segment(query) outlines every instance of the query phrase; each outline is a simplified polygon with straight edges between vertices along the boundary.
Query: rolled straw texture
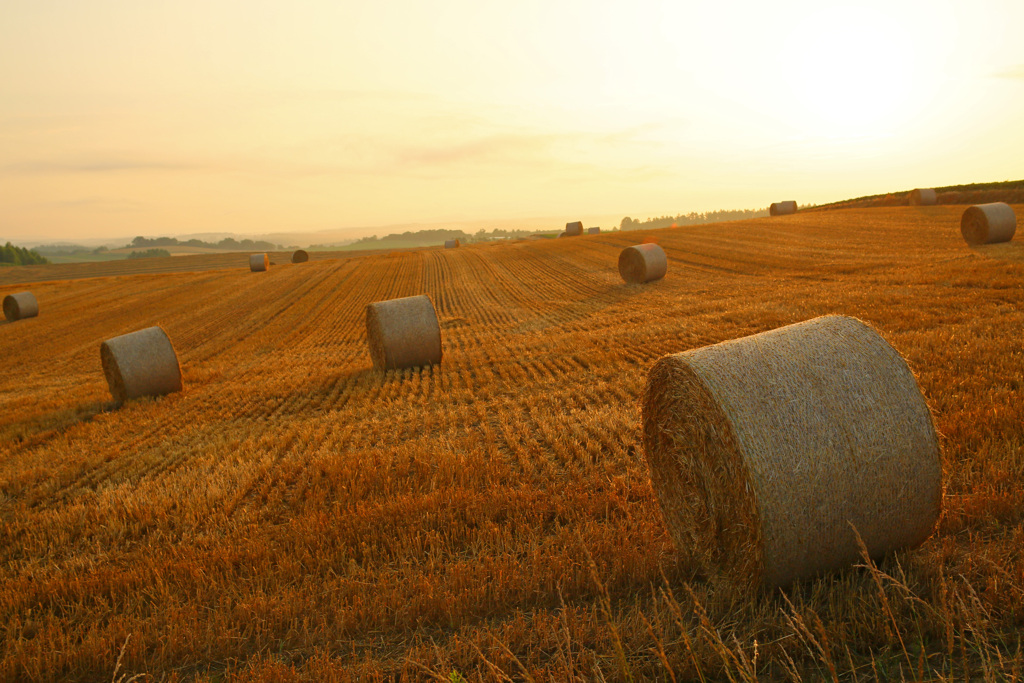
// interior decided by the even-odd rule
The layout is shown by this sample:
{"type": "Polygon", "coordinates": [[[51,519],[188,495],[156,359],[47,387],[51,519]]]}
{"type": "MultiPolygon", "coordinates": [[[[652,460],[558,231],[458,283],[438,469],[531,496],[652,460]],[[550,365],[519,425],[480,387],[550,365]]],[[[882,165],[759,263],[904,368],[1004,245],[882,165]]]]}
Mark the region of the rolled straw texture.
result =
{"type": "Polygon", "coordinates": [[[37,316],[39,311],[38,302],[35,296],[29,290],[8,295],[4,297],[2,306],[6,320],[12,322],[37,316]]]}
{"type": "Polygon", "coordinates": [[[961,234],[969,245],[977,245],[1007,242],[1013,238],[1016,228],[1016,217],[1012,208],[1007,204],[1000,202],[986,204],[974,205],[966,209],[962,216],[961,225],[961,234]]]}
{"type": "Polygon", "coordinates": [[[260,254],[254,254],[250,255],[249,260],[250,268],[252,272],[260,272],[267,271],[269,266],[269,256],[265,253],[260,254]]]}
{"type": "Polygon", "coordinates": [[[304,263],[309,261],[309,256],[307,251],[299,249],[295,251],[292,256],[291,261],[293,264],[304,263]]]}
{"type": "Polygon", "coordinates": [[[172,344],[162,328],[155,326],[107,340],[101,344],[101,361],[111,394],[118,403],[143,396],[158,396],[179,391],[183,388],[180,366],[172,344]]]}
{"type": "Polygon", "coordinates": [[[587,234],[600,234],[601,232],[601,228],[599,227],[589,227],[591,228],[587,228],[587,234]]]}
{"type": "Polygon", "coordinates": [[[450,239],[445,241],[445,249],[452,248],[456,248],[460,247],[460,241],[457,239],[450,239]]]}
{"type": "Polygon", "coordinates": [[[874,559],[898,548],[917,546],[931,534],[941,509],[942,479],[939,447],[930,412],[907,363],[872,327],[852,317],[825,316],[752,336],[665,357],[656,362],[649,374],[643,406],[643,441],[654,487],[674,544],[696,571],[724,586],[743,589],[778,586],[857,562],[861,557],[854,527],[874,559]]]}
{"type": "Polygon", "coordinates": [[[442,358],[441,336],[439,322],[431,299],[425,295],[419,295],[368,304],[366,311],[367,339],[370,353],[375,368],[385,370],[424,366],[440,363],[442,358]]]}
{"type": "Polygon", "coordinates": [[[913,206],[929,206],[937,204],[937,192],[933,189],[923,189],[920,188],[912,190],[909,194],[909,204],[913,206]]]}
{"type": "Polygon", "coordinates": [[[794,200],[772,203],[769,208],[769,212],[770,216],[776,216],[794,214],[797,210],[797,205],[794,200]]]}
{"type": "Polygon", "coordinates": [[[667,271],[667,258],[665,252],[659,245],[652,243],[646,243],[625,248],[620,254],[618,261],[619,273],[625,282],[635,284],[645,283],[663,278],[667,271]]]}
{"type": "Polygon", "coordinates": [[[581,221],[577,221],[575,222],[570,222],[566,224],[565,231],[565,236],[579,236],[583,234],[583,225],[581,221]]]}

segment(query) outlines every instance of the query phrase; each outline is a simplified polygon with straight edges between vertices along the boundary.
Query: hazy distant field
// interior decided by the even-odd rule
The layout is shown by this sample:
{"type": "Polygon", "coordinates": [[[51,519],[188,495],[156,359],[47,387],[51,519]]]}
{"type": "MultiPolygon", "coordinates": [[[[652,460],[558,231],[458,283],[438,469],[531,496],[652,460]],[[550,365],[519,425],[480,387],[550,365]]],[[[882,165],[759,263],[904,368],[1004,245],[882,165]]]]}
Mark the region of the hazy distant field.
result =
{"type": "Polygon", "coordinates": [[[40,300],[40,318],[0,326],[0,623],[2,680],[109,680],[127,638],[119,674],[150,673],[154,680],[332,680],[403,676],[447,680],[694,680],[806,678],[963,680],[1024,674],[1024,400],[1024,241],[972,252],[959,237],[960,206],[824,212],[680,229],[338,258],[320,252],[301,266],[276,253],[269,273],[250,273],[243,253],[0,270],[0,295],[30,286],[40,300]],[[909,361],[934,411],[944,450],[945,511],[936,537],[880,567],[896,580],[854,569],[747,603],[729,604],[678,566],[651,488],[639,440],[639,401],[648,367],[660,356],[826,314],[843,312],[872,322],[909,361]],[[423,293],[431,295],[442,323],[444,363],[421,371],[374,373],[365,344],[364,306],[371,301],[423,293]],[[98,355],[101,340],[154,324],[162,325],[177,348],[186,384],[185,392],[112,410],[98,355]],[[667,279],[647,286],[625,286],[615,270],[619,249],[647,238],[658,241],[670,256],[667,279]]]}

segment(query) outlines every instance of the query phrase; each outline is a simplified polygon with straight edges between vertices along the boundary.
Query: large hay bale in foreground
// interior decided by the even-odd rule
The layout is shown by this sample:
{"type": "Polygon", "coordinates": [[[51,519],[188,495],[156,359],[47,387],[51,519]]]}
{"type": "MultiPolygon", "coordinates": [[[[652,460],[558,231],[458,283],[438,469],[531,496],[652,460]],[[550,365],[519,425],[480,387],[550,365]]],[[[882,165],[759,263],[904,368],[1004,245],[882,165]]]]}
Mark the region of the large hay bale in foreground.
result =
{"type": "Polygon", "coordinates": [[[917,546],[930,535],[938,518],[942,500],[942,476],[939,447],[930,411],[905,360],[871,327],[852,317],[826,316],[751,336],[661,358],[650,370],[643,405],[643,438],[652,481],[674,544],[696,571],[731,588],[775,587],[854,563],[861,557],[854,527],[875,560],[895,549],[917,546]]]}
{"type": "Polygon", "coordinates": [[[667,258],[665,252],[659,245],[652,243],[646,243],[625,248],[620,254],[618,261],[618,267],[621,277],[628,283],[637,284],[649,282],[663,278],[667,271],[667,258]]]}
{"type": "Polygon", "coordinates": [[[431,299],[425,295],[419,295],[368,304],[366,311],[366,319],[368,344],[374,367],[380,370],[396,369],[439,364],[442,358],[441,336],[439,322],[431,299]]]}
{"type": "Polygon", "coordinates": [[[797,212],[797,205],[795,201],[790,200],[788,201],[777,202],[770,204],[769,211],[770,216],[777,216],[793,214],[797,212]]]}
{"type": "Polygon", "coordinates": [[[457,248],[461,246],[459,239],[450,239],[445,241],[445,245],[444,245],[446,249],[457,248]]]}
{"type": "Polygon", "coordinates": [[[570,222],[566,224],[565,231],[565,236],[579,236],[583,234],[583,225],[581,221],[577,221],[575,222],[570,222]]]}
{"type": "Polygon", "coordinates": [[[291,258],[292,264],[305,263],[309,261],[309,256],[307,251],[300,249],[294,252],[291,258]]]}
{"type": "Polygon", "coordinates": [[[970,206],[963,214],[961,222],[961,232],[964,239],[971,245],[977,245],[1007,242],[1013,238],[1016,228],[1016,218],[1013,209],[1007,204],[1000,202],[970,206]]]}
{"type": "Polygon", "coordinates": [[[269,256],[265,253],[260,254],[252,254],[249,259],[250,269],[253,272],[260,272],[267,271],[269,267],[269,256]]]}
{"type": "Polygon", "coordinates": [[[908,199],[909,206],[929,206],[937,204],[937,192],[933,189],[925,189],[920,188],[912,190],[909,194],[908,199]]]}
{"type": "Polygon", "coordinates": [[[587,234],[600,234],[601,232],[601,228],[599,227],[590,227],[588,228],[587,229],[587,234]]]}
{"type": "Polygon", "coordinates": [[[24,291],[5,296],[2,304],[4,315],[7,321],[12,322],[28,318],[36,317],[39,311],[38,302],[34,294],[28,291],[24,291]]]}
{"type": "Polygon", "coordinates": [[[158,396],[182,390],[182,380],[180,366],[172,344],[162,328],[155,326],[107,340],[101,344],[101,363],[111,394],[118,403],[143,396],[158,396]]]}

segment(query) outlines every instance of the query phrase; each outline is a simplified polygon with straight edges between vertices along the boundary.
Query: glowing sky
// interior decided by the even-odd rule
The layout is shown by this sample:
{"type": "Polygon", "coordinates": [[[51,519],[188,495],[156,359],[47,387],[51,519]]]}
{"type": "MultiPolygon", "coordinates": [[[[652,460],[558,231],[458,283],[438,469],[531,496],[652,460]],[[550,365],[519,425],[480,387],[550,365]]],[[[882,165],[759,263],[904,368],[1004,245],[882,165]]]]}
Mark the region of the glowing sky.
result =
{"type": "Polygon", "coordinates": [[[452,0],[419,1],[97,0],[0,0],[0,238],[73,238],[229,231],[248,234],[398,223],[554,216],[570,220],[595,214],[642,217],[698,210],[762,207],[780,198],[815,203],[905,188],[1024,178],[1024,2],[1017,0],[838,2],[791,0],[698,1],[452,0]]]}

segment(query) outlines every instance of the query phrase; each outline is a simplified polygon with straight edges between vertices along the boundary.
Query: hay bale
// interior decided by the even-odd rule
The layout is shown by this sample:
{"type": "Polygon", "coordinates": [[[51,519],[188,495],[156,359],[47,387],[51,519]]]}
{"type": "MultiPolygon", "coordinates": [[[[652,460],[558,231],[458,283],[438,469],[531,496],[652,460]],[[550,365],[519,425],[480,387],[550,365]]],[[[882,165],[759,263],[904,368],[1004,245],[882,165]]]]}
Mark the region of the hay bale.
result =
{"type": "Polygon", "coordinates": [[[939,447],[930,411],[906,362],[873,328],[853,317],[826,316],[755,335],[661,358],[650,370],[643,405],[643,441],[654,487],[674,544],[698,572],[731,588],[775,587],[859,561],[855,527],[873,558],[923,542],[931,534],[942,507],[942,476],[939,447]]]}
{"type": "Polygon", "coordinates": [[[431,299],[425,295],[419,295],[368,304],[366,311],[366,320],[368,344],[374,367],[380,370],[387,370],[439,364],[442,358],[441,336],[439,322],[431,299]]]}
{"type": "Polygon", "coordinates": [[[977,245],[1007,242],[1013,238],[1016,228],[1016,218],[1013,209],[1007,204],[1000,202],[986,204],[974,205],[966,209],[962,216],[961,225],[961,232],[963,237],[969,245],[977,245]]]}
{"type": "Polygon", "coordinates": [[[937,204],[937,195],[935,189],[923,189],[919,188],[913,190],[909,193],[908,200],[909,205],[914,206],[929,206],[937,204]]]}
{"type": "Polygon", "coordinates": [[[263,272],[268,270],[269,264],[269,256],[265,253],[260,254],[254,254],[250,255],[249,260],[250,268],[251,272],[263,272]]]}
{"type": "Polygon", "coordinates": [[[587,228],[587,234],[600,234],[601,232],[601,228],[599,227],[589,227],[591,228],[587,228]]]}
{"type": "Polygon", "coordinates": [[[291,258],[291,262],[294,264],[309,262],[309,255],[305,250],[299,249],[294,252],[291,258]]]}
{"type": "Polygon", "coordinates": [[[565,231],[565,236],[579,236],[583,234],[583,225],[581,221],[577,221],[575,222],[571,222],[566,224],[565,231]]]}
{"type": "Polygon", "coordinates": [[[7,321],[12,322],[28,318],[36,317],[39,311],[37,298],[30,291],[24,291],[5,296],[2,304],[4,315],[7,321]]]}
{"type": "Polygon", "coordinates": [[[444,245],[446,249],[457,248],[461,246],[459,239],[450,239],[445,241],[445,245],[444,245]]]}
{"type": "Polygon", "coordinates": [[[111,394],[118,403],[143,396],[158,396],[179,391],[183,388],[180,366],[172,344],[162,328],[155,326],[107,340],[101,344],[101,363],[111,394]]]}
{"type": "Polygon", "coordinates": [[[770,204],[769,211],[770,216],[777,216],[793,214],[797,212],[797,205],[795,201],[790,200],[788,201],[777,202],[770,204]]]}
{"type": "Polygon", "coordinates": [[[652,243],[647,243],[628,247],[621,252],[618,261],[618,267],[621,277],[628,283],[637,284],[649,282],[663,278],[667,271],[667,258],[665,252],[659,245],[652,243]]]}

